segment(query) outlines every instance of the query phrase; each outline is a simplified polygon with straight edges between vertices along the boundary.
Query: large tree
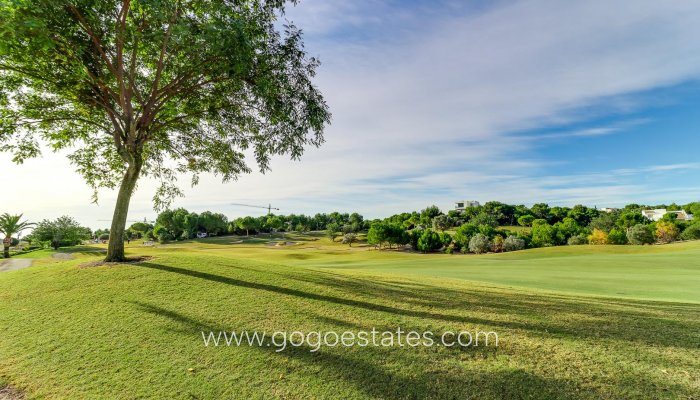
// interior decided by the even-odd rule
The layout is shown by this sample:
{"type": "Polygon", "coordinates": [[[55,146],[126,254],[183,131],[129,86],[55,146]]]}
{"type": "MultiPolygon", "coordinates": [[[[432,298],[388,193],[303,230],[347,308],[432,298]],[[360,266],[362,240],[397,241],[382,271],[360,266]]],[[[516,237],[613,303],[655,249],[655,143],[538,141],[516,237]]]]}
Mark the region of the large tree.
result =
{"type": "Polygon", "coordinates": [[[246,231],[246,236],[249,236],[249,231],[251,230],[258,229],[258,224],[256,219],[250,216],[246,216],[237,220],[237,227],[246,231]]]}
{"type": "Polygon", "coordinates": [[[71,246],[76,245],[91,237],[89,228],[83,227],[74,219],[68,216],[62,216],[53,221],[49,220],[44,220],[37,224],[35,229],[32,232],[33,239],[44,242],[49,242],[55,250],[62,246],[71,246]]]}
{"type": "Polygon", "coordinates": [[[16,163],[39,154],[40,140],[49,144],[54,150],[73,149],[70,160],[92,188],[119,188],[111,229],[107,261],[125,260],[123,238],[130,199],[140,176],[149,176],[162,182],[153,199],[158,210],[167,207],[173,197],[182,194],[174,182],[178,173],[192,173],[195,185],[201,172],[215,173],[227,181],[251,170],[243,153],[248,150],[262,171],[267,171],[271,155],[288,154],[297,159],[307,145],[321,145],[323,129],[331,117],[320,92],[311,82],[319,61],[306,55],[300,30],[291,24],[281,25],[278,20],[284,12],[285,0],[148,0],[0,0],[0,150],[12,152],[16,163]]]}

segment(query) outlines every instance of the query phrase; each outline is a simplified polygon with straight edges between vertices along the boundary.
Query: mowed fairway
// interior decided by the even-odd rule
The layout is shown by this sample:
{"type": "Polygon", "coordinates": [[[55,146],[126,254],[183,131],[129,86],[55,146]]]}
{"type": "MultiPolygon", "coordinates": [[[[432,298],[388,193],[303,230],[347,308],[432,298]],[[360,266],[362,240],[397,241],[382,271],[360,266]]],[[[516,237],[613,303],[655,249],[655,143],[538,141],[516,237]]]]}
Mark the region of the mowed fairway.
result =
{"type": "Polygon", "coordinates": [[[133,242],[127,253],[156,257],[141,264],[80,268],[80,264],[99,259],[103,246],[73,249],[76,260],[40,259],[31,268],[0,274],[0,384],[10,384],[23,390],[29,398],[390,398],[516,399],[521,398],[640,398],[697,399],[700,392],[700,262],[700,243],[647,247],[554,248],[487,256],[429,255],[376,251],[333,244],[322,238],[289,236],[294,245],[272,246],[267,238],[220,238],[149,248],[133,242]],[[279,351],[270,346],[204,347],[200,331],[218,330],[355,332],[374,328],[379,330],[454,331],[493,331],[499,333],[499,347],[324,347],[313,353],[308,345],[279,351]]]}
{"type": "MultiPolygon", "coordinates": [[[[234,244],[230,238],[215,238],[189,244],[189,249],[225,256],[245,258],[296,266],[352,270],[359,272],[383,272],[469,280],[494,283],[500,285],[569,293],[641,299],[691,302],[700,303],[700,242],[688,242],[659,246],[566,246],[536,249],[509,253],[481,255],[466,255],[424,254],[390,250],[372,250],[359,244],[352,247],[331,242],[324,238],[290,235],[286,240],[295,241],[293,246],[265,246],[271,239],[262,237],[234,244]],[[231,253],[231,246],[238,250],[231,253]]],[[[278,236],[274,241],[283,241],[278,236]]],[[[183,246],[175,243],[173,247],[183,246]]]]}
{"type": "Polygon", "coordinates": [[[572,293],[655,300],[684,301],[700,303],[700,246],[697,242],[656,247],[594,246],[560,247],[531,250],[504,254],[452,256],[441,255],[397,254],[384,260],[380,257],[366,256],[361,260],[307,260],[305,265],[323,267],[371,270],[473,280],[508,285],[572,293]]]}

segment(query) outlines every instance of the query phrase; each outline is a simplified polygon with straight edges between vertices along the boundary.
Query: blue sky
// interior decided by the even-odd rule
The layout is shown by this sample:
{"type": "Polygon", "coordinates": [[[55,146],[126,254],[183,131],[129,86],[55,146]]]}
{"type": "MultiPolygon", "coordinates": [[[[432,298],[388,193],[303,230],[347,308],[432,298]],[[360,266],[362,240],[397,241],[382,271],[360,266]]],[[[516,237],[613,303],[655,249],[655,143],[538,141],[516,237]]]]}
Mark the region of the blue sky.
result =
{"type": "MultiPolygon", "coordinates": [[[[358,211],[372,218],[436,204],[446,210],[460,199],[491,200],[525,204],[540,202],[561,205],[617,206],[630,202],[651,204],[700,200],[700,134],[700,1],[659,2],[650,0],[565,2],[557,1],[493,1],[303,0],[284,16],[305,30],[306,50],[323,61],[317,79],[334,115],[323,147],[309,149],[299,162],[277,157],[266,175],[255,173],[224,185],[215,177],[203,177],[199,186],[191,189],[183,176],[186,197],[174,202],[195,211],[215,210],[233,217],[258,211],[233,207],[230,203],[274,204],[284,213],[346,211],[358,211]]],[[[21,188],[17,196],[3,197],[2,211],[23,212],[33,219],[69,214],[92,226],[107,225],[116,194],[102,191],[100,206],[89,205],[90,192],[62,155],[45,152],[44,158],[16,166],[0,153],[0,168],[8,174],[6,187],[21,188]]],[[[155,217],[151,203],[155,182],[142,181],[132,203],[131,218],[155,217]]]]}

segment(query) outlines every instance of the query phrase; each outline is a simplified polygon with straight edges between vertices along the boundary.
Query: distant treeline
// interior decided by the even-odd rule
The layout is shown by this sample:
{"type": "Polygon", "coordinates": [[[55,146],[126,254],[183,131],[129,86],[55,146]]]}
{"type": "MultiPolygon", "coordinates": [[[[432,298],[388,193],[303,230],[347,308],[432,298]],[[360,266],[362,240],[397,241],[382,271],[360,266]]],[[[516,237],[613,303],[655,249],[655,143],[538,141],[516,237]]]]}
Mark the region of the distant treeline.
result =
{"type": "MultiPolygon", "coordinates": [[[[223,214],[206,211],[198,214],[182,208],[167,210],[159,214],[154,225],[146,222],[138,222],[131,225],[127,230],[127,235],[133,239],[145,238],[151,240],[167,241],[174,240],[184,240],[196,237],[197,233],[206,233],[210,235],[236,234],[243,235],[276,232],[288,232],[293,231],[302,232],[326,230],[361,232],[369,229],[369,221],[364,220],[362,216],[356,213],[351,214],[334,212],[329,214],[317,214],[312,217],[300,214],[281,215],[247,216],[230,220],[223,214]]],[[[96,230],[97,237],[108,238],[110,230],[96,230]]]]}
{"type": "Polygon", "coordinates": [[[211,235],[233,234],[246,235],[275,232],[290,232],[325,231],[332,240],[344,234],[349,245],[355,241],[357,233],[366,233],[367,243],[388,247],[409,245],[419,251],[473,252],[508,251],[532,247],[585,244],[642,244],[658,242],[666,243],[679,239],[700,239],[700,224],[695,221],[678,221],[675,214],[669,213],[656,223],[642,216],[641,210],[653,208],[664,208],[670,211],[679,210],[700,215],[700,201],[681,206],[676,204],[650,206],[633,204],[608,212],[581,205],[570,207],[550,206],[542,202],[529,207],[492,201],[479,206],[444,212],[434,205],[419,211],[401,213],[382,219],[368,220],[358,213],[318,213],[312,216],[302,214],[246,216],[230,220],[221,213],[204,212],[199,214],[181,208],[160,213],[154,225],[143,222],[133,224],[127,231],[130,238],[145,238],[162,241],[191,239],[201,232],[211,235]]]}
{"type": "Polygon", "coordinates": [[[367,238],[370,243],[380,245],[410,245],[413,249],[424,252],[443,250],[449,253],[456,251],[477,253],[519,250],[523,248],[589,244],[650,244],[655,242],[668,243],[680,238],[686,240],[700,239],[700,223],[696,221],[679,221],[676,214],[668,213],[659,221],[651,221],[642,215],[642,209],[664,208],[670,211],[683,210],[690,214],[700,213],[700,201],[680,206],[675,204],[650,206],[633,204],[606,212],[581,205],[570,207],[551,207],[544,203],[535,204],[529,208],[523,205],[511,205],[499,202],[488,202],[483,205],[467,208],[461,211],[453,210],[444,213],[435,205],[418,212],[397,214],[371,225],[367,238]],[[454,233],[450,236],[445,231],[453,229],[454,233]]]}

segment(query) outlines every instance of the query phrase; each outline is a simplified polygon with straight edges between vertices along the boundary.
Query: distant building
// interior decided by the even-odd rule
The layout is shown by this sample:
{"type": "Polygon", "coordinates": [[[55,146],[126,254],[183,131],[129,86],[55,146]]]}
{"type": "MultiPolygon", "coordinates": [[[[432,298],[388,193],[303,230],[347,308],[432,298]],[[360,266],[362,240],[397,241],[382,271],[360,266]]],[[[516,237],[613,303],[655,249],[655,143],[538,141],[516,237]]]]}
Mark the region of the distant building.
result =
{"type": "Polygon", "coordinates": [[[684,210],[668,211],[665,209],[653,209],[649,210],[642,210],[641,212],[643,216],[652,221],[658,221],[662,219],[665,214],[669,213],[673,213],[677,215],[677,220],[685,221],[689,221],[693,219],[693,215],[686,212],[684,210]]]}
{"type": "Polygon", "coordinates": [[[467,200],[463,200],[461,201],[457,201],[455,204],[455,210],[458,211],[463,211],[467,208],[478,207],[481,205],[478,201],[467,200]]]}
{"type": "Polygon", "coordinates": [[[605,212],[608,213],[620,211],[620,208],[615,208],[605,207],[600,209],[601,212],[605,212]]]}

